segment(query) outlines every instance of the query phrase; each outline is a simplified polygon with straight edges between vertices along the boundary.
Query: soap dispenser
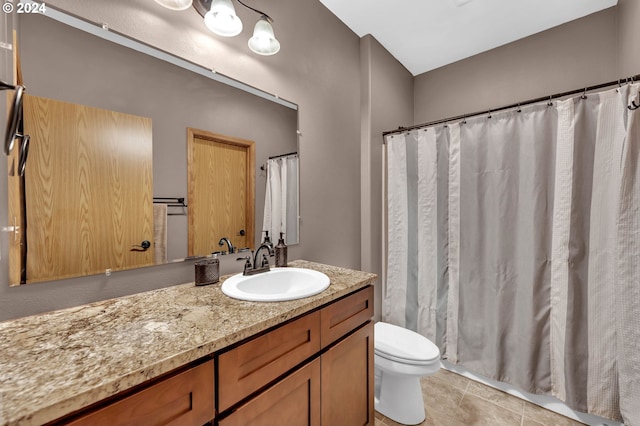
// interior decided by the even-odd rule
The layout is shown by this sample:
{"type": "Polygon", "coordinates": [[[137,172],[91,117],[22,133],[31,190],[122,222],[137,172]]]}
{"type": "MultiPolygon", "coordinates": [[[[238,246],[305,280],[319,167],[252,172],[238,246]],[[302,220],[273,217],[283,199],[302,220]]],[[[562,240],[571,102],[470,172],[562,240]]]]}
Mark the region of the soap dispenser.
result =
{"type": "Polygon", "coordinates": [[[277,245],[275,247],[275,267],[287,267],[287,247],[284,241],[284,233],[280,232],[280,238],[277,245]]]}
{"type": "Polygon", "coordinates": [[[263,244],[267,244],[272,246],[270,247],[273,247],[273,245],[270,239],[269,235],[269,231],[264,231],[265,235],[264,237],[263,244]]]}

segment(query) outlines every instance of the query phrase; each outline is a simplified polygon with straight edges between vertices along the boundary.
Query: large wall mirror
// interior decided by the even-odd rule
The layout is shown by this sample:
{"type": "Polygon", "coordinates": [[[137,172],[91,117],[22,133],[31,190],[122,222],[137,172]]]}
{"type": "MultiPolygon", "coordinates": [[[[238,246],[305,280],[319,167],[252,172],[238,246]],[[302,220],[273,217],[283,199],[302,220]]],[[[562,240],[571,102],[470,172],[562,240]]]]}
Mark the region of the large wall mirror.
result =
{"type": "Polygon", "coordinates": [[[290,209],[284,226],[288,245],[298,243],[298,195],[297,186],[298,118],[296,105],[162,52],[54,10],[46,15],[20,14],[16,30],[19,46],[19,60],[25,92],[24,103],[25,132],[31,136],[24,179],[13,173],[12,156],[9,163],[9,220],[26,210],[26,233],[22,251],[26,251],[26,264],[10,259],[10,285],[16,285],[146,266],[229,251],[229,243],[219,241],[225,236],[235,249],[256,247],[262,239],[265,220],[277,215],[263,209],[275,203],[270,169],[293,159],[285,191],[290,209]],[[199,229],[191,221],[200,220],[199,229]]]}

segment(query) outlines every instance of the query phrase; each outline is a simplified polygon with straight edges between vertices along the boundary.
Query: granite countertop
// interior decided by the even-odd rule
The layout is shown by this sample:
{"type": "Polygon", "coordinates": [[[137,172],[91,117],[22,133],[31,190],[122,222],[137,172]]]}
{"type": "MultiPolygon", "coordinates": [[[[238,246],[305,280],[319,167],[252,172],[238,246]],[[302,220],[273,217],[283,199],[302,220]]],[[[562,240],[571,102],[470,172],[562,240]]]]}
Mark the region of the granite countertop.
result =
{"type": "Polygon", "coordinates": [[[288,265],[322,271],[330,277],[331,286],[316,296],[285,302],[249,302],[232,299],[221,293],[220,284],[198,287],[192,283],[156,290],[0,323],[0,425],[29,425],[46,423],[210,354],[372,283],[377,278],[374,274],[299,260],[288,265]]]}

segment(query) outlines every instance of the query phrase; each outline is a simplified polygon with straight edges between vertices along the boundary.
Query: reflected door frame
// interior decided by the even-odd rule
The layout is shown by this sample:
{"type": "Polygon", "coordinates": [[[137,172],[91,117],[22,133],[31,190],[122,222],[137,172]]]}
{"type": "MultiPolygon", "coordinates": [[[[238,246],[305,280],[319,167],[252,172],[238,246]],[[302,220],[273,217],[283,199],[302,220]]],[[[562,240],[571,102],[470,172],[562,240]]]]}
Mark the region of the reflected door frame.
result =
{"type": "MultiPolygon", "coordinates": [[[[197,229],[196,222],[196,209],[192,208],[197,205],[195,198],[195,189],[198,182],[194,170],[194,166],[196,161],[195,154],[196,139],[209,141],[213,143],[226,145],[243,150],[246,156],[246,174],[245,178],[246,186],[244,193],[245,199],[245,236],[246,246],[253,249],[255,244],[255,142],[253,141],[193,128],[187,128],[187,156],[188,218],[188,256],[206,255],[211,253],[198,253],[196,239],[193,231],[197,229]]],[[[211,251],[226,250],[226,246],[221,248],[217,246],[217,236],[210,240],[212,241],[211,251]]],[[[223,235],[233,240],[237,235],[223,235]]]]}

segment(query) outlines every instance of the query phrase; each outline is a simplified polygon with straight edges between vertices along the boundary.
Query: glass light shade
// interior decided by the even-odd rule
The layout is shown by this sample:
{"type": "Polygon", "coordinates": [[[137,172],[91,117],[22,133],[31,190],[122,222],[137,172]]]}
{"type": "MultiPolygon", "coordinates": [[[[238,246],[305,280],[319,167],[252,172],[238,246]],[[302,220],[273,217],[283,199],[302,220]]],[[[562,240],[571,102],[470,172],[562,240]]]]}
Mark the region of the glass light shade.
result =
{"type": "Polygon", "coordinates": [[[204,21],[209,30],[221,36],[228,37],[232,37],[238,35],[242,30],[243,26],[241,21],[236,14],[231,0],[213,0],[210,11],[205,14],[204,21]]]}
{"type": "Polygon", "coordinates": [[[154,0],[159,4],[164,7],[169,9],[179,11],[188,9],[192,4],[193,0],[154,0]]]}
{"type": "Polygon", "coordinates": [[[280,50],[280,44],[275,37],[273,29],[270,23],[266,17],[262,16],[255,25],[254,32],[248,43],[249,48],[255,53],[261,55],[272,55],[276,53],[280,50]]]}

